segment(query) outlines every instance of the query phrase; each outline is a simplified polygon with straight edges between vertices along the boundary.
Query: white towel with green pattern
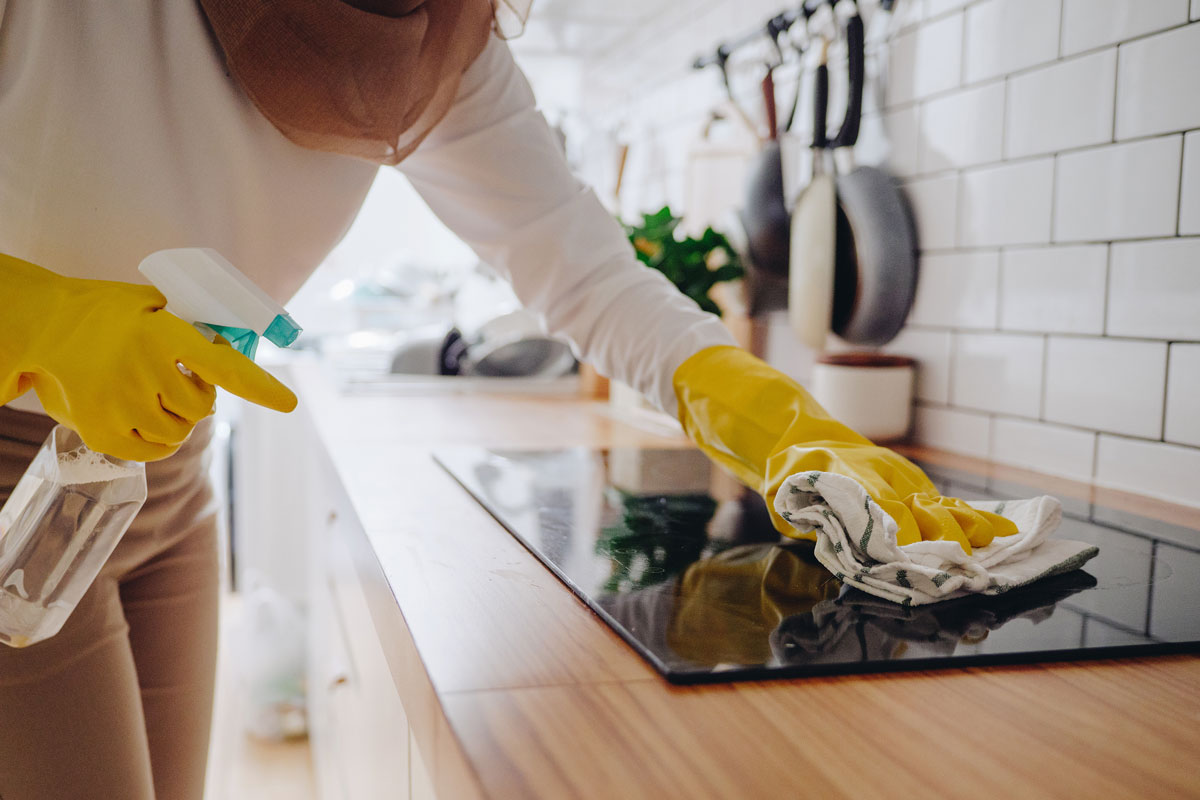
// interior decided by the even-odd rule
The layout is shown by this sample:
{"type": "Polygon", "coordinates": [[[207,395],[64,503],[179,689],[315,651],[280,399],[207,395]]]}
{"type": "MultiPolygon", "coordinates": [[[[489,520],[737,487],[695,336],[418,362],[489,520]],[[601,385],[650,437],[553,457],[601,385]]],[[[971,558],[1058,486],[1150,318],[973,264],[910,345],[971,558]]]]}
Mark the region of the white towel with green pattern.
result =
{"type": "Polygon", "coordinates": [[[1015,523],[1019,533],[994,539],[987,547],[977,547],[969,555],[955,541],[923,541],[905,545],[897,544],[898,524],[872,500],[859,483],[845,476],[815,470],[794,475],[784,481],[774,503],[777,512],[800,531],[816,531],[815,555],[820,562],[846,584],[876,596],[905,605],[921,605],[973,594],[999,594],[1043,578],[1075,569],[1099,553],[1097,548],[1089,543],[1050,538],[1062,518],[1059,500],[1049,496],[1009,501],[969,501],[970,506],[1002,515],[1015,523]]]}

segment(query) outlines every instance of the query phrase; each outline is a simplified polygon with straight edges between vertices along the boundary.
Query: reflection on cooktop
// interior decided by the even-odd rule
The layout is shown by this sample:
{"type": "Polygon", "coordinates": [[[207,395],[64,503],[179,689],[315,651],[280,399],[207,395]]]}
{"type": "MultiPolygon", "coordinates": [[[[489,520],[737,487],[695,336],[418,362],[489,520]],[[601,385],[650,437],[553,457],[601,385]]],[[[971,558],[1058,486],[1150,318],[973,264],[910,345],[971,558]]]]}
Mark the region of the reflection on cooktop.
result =
{"type": "MultiPolygon", "coordinates": [[[[782,539],[771,526],[763,501],[734,483],[696,450],[610,450],[498,451],[451,447],[435,454],[438,461],[516,537],[667,679],[680,683],[1164,653],[1200,650],[1200,532],[1099,508],[1066,503],[1060,536],[1098,544],[1101,555],[1078,570],[994,597],[971,597],[909,609],[844,586],[815,560],[810,542],[782,539]]],[[[944,493],[972,499],[1026,497],[1043,493],[1032,487],[990,486],[978,476],[923,465],[944,493]]]]}

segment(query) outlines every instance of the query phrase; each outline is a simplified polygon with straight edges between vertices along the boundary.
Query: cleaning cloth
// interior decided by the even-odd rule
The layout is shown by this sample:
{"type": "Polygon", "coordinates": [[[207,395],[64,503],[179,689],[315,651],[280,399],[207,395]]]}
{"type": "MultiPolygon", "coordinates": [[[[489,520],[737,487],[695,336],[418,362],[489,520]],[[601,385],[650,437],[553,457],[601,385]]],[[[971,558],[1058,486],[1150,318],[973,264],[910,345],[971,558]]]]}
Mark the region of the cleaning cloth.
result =
{"type": "Polygon", "coordinates": [[[928,604],[972,594],[996,595],[1043,578],[1076,569],[1099,553],[1097,547],[1087,543],[1049,538],[1061,520],[1061,505],[1055,497],[1043,496],[1025,500],[968,502],[972,507],[1008,518],[1017,526],[1017,534],[997,537],[968,554],[956,541],[919,541],[904,546],[897,543],[898,524],[872,500],[860,484],[849,477],[821,471],[805,471],[786,478],[775,499],[775,511],[800,532],[816,531],[815,557],[842,582],[870,594],[908,606],[928,604]]]}

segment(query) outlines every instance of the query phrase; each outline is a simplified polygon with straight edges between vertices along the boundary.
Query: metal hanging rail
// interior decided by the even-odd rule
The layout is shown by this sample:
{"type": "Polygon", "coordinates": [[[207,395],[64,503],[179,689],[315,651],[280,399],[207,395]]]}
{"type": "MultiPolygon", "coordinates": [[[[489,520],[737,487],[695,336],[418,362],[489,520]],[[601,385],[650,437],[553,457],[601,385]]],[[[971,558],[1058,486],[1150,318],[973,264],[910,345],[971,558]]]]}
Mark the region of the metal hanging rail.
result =
{"type": "MultiPolygon", "coordinates": [[[[721,43],[714,53],[696,58],[692,65],[693,69],[702,69],[712,65],[718,65],[723,69],[733,51],[766,35],[778,47],[779,37],[801,19],[808,20],[824,3],[834,7],[839,0],[803,0],[796,8],[782,12],[770,18],[762,25],[736,38],[721,43]]],[[[889,13],[897,0],[881,0],[880,9],[889,13]]]]}

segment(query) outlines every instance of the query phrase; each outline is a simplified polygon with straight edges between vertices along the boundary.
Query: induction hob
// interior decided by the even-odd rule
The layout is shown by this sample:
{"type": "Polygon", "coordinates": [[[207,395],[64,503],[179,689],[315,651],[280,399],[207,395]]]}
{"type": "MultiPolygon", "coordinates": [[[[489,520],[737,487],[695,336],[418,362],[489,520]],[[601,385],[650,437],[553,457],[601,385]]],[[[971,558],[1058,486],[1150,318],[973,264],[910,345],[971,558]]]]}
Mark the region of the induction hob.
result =
{"type": "MultiPolygon", "coordinates": [[[[1063,522],[1055,536],[1098,544],[1101,553],[1083,568],[994,597],[971,597],[908,609],[843,585],[814,558],[812,543],[782,539],[772,528],[762,499],[736,485],[697,450],[585,449],[526,451],[446,448],[434,457],[512,534],[671,683],[688,683],[1200,651],[1200,531],[1064,498],[1063,522]]],[[[928,464],[920,464],[944,494],[971,499],[1009,499],[1046,493],[928,464]]]]}

